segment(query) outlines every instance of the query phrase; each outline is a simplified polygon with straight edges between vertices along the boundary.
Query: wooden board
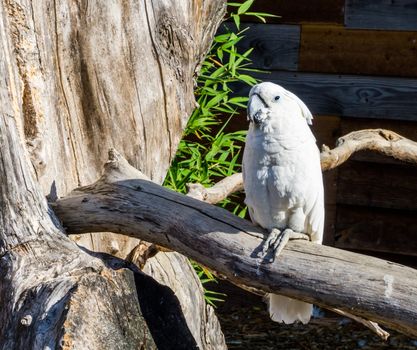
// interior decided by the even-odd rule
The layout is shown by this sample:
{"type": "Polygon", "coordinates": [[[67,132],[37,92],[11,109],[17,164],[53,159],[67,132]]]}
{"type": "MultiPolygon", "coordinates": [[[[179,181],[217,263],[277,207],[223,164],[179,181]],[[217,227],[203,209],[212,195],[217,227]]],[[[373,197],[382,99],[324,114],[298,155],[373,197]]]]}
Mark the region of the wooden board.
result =
{"type": "Polygon", "coordinates": [[[331,246],[334,246],[335,228],[337,213],[336,197],[337,189],[337,184],[338,170],[337,169],[330,171],[323,174],[324,187],[325,195],[325,218],[324,231],[323,244],[331,246]]]}
{"type": "Polygon", "coordinates": [[[392,209],[413,210],[417,213],[417,166],[405,165],[383,164],[366,162],[350,161],[339,167],[338,187],[337,192],[337,203],[356,205],[367,207],[375,207],[392,209]]]}
{"type": "Polygon", "coordinates": [[[411,211],[398,211],[390,209],[379,209],[354,206],[338,205],[335,241],[335,247],[346,249],[364,250],[417,256],[417,220],[416,213],[411,211]]]}
{"type": "Polygon", "coordinates": [[[397,30],[417,30],[417,4],[415,0],[402,0],[398,1],[390,0],[375,0],[371,1],[357,0],[346,0],[345,17],[345,25],[350,28],[376,29],[397,30]]]}
{"type": "MultiPolygon", "coordinates": [[[[417,77],[417,32],[380,31],[374,30],[351,30],[338,26],[308,25],[303,25],[301,33],[301,43],[299,61],[299,71],[316,72],[372,75],[417,77]]],[[[417,24],[417,14],[415,20],[417,24]]]]}
{"type": "MultiPolygon", "coordinates": [[[[338,169],[337,169],[323,173],[323,178],[325,190],[325,222],[323,242],[326,245],[334,245],[334,235],[335,229],[334,225],[336,220],[336,212],[337,208],[336,204],[336,200],[338,169]]],[[[333,146],[336,140],[340,135],[340,128],[341,118],[334,116],[320,116],[313,119],[312,130],[317,140],[317,144],[320,149],[323,144],[333,146]]]]}
{"type": "MultiPolygon", "coordinates": [[[[330,115],[405,120],[417,120],[417,79],[409,79],[380,77],[303,73],[295,73],[274,71],[269,74],[258,73],[257,77],[263,81],[271,81],[281,85],[298,95],[307,105],[314,115],[330,115]]],[[[235,92],[239,94],[248,95],[249,87],[241,85],[235,87],[235,92]]]]}
{"type": "Polygon", "coordinates": [[[253,23],[245,23],[242,28],[251,27],[245,33],[245,37],[239,43],[239,52],[243,53],[250,48],[254,49],[251,54],[250,57],[253,62],[252,66],[258,69],[273,70],[283,70],[296,71],[298,67],[298,60],[300,40],[300,26],[296,25],[286,25],[268,24],[268,25],[253,23]]]}
{"type": "Polygon", "coordinates": [[[314,117],[312,126],[311,127],[314,135],[317,141],[317,144],[320,150],[323,144],[324,144],[332,148],[335,144],[336,140],[341,136],[342,136],[341,131],[341,125],[342,121],[340,117],[336,116],[327,116],[322,115],[314,117]]]}
{"type": "MultiPolygon", "coordinates": [[[[286,0],[256,0],[251,9],[253,11],[270,13],[281,16],[280,18],[268,18],[268,23],[301,23],[305,22],[322,23],[336,23],[343,24],[344,18],[344,0],[299,0],[290,2],[286,0]]],[[[256,19],[250,16],[249,20],[256,21],[256,19]]],[[[245,0],[239,0],[235,2],[242,2],[245,0]]]]}
{"type": "Polygon", "coordinates": [[[340,127],[341,129],[341,134],[344,135],[353,131],[363,129],[369,129],[382,128],[391,130],[398,133],[403,136],[415,141],[417,141],[417,123],[414,121],[403,121],[399,122],[394,120],[388,120],[368,119],[364,118],[360,119],[356,118],[342,118],[340,127]]]}

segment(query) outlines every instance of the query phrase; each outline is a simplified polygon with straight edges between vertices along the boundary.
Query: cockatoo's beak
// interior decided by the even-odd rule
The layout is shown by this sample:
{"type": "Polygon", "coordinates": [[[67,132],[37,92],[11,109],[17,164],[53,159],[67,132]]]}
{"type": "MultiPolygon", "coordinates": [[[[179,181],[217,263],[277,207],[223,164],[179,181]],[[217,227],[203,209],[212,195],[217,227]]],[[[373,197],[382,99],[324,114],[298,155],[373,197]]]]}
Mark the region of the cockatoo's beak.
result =
{"type": "Polygon", "coordinates": [[[249,121],[250,122],[254,122],[255,124],[259,124],[266,118],[267,114],[267,107],[264,100],[262,98],[259,94],[255,93],[254,93],[250,96],[248,104],[247,117],[249,121]]]}

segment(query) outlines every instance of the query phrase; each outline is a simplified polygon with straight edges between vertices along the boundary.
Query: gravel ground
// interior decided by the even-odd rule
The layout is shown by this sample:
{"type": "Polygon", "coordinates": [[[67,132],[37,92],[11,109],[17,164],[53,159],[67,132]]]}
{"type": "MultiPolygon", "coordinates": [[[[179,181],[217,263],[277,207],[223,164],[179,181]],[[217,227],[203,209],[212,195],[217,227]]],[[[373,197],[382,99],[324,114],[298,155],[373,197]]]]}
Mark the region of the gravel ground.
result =
{"type": "Polygon", "coordinates": [[[229,349],[234,350],[248,349],[253,350],[271,350],[275,349],[296,350],[342,350],[361,349],[365,350],[394,349],[402,350],[417,349],[417,339],[412,339],[394,331],[388,330],[391,334],[389,341],[383,341],[362,325],[350,320],[329,312],[324,312],[318,309],[316,311],[320,316],[314,319],[307,325],[298,324],[294,325],[284,325],[271,322],[267,314],[266,308],[260,297],[244,291],[226,282],[221,282],[217,285],[210,286],[209,289],[219,291],[227,294],[225,302],[219,303],[216,311],[222,326],[229,349]]]}

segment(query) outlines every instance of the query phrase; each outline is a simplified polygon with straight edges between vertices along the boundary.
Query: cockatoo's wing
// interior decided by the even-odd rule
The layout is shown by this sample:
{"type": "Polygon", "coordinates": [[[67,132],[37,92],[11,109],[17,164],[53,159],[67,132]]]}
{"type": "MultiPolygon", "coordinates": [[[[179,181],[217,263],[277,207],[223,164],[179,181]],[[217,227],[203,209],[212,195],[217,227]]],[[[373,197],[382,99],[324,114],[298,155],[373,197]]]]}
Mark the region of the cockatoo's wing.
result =
{"type": "Polygon", "coordinates": [[[305,197],[305,203],[304,210],[306,217],[306,231],[310,236],[311,241],[315,243],[321,244],[323,239],[324,221],[324,193],[322,175],[320,163],[320,155],[319,150],[315,147],[313,156],[307,161],[312,162],[311,166],[312,170],[310,173],[309,185],[305,197]]]}

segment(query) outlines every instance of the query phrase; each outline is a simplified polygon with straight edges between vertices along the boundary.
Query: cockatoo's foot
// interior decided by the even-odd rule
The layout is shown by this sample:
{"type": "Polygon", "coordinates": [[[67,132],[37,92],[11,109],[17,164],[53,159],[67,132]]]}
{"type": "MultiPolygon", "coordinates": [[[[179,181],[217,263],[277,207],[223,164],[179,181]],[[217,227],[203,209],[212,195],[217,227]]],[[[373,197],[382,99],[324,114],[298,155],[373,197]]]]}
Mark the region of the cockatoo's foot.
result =
{"type": "Polygon", "coordinates": [[[296,232],[288,228],[283,231],[278,230],[277,228],[272,229],[263,245],[261,256],[262,259],[265,259],[267,255],[269,250],[273,250],[273,256],[269,260],[269,262],[273,262],[277,256],[281,253],[288,241],[297,239],[310,240],[310,238],[307,234],[296,232]]]}

